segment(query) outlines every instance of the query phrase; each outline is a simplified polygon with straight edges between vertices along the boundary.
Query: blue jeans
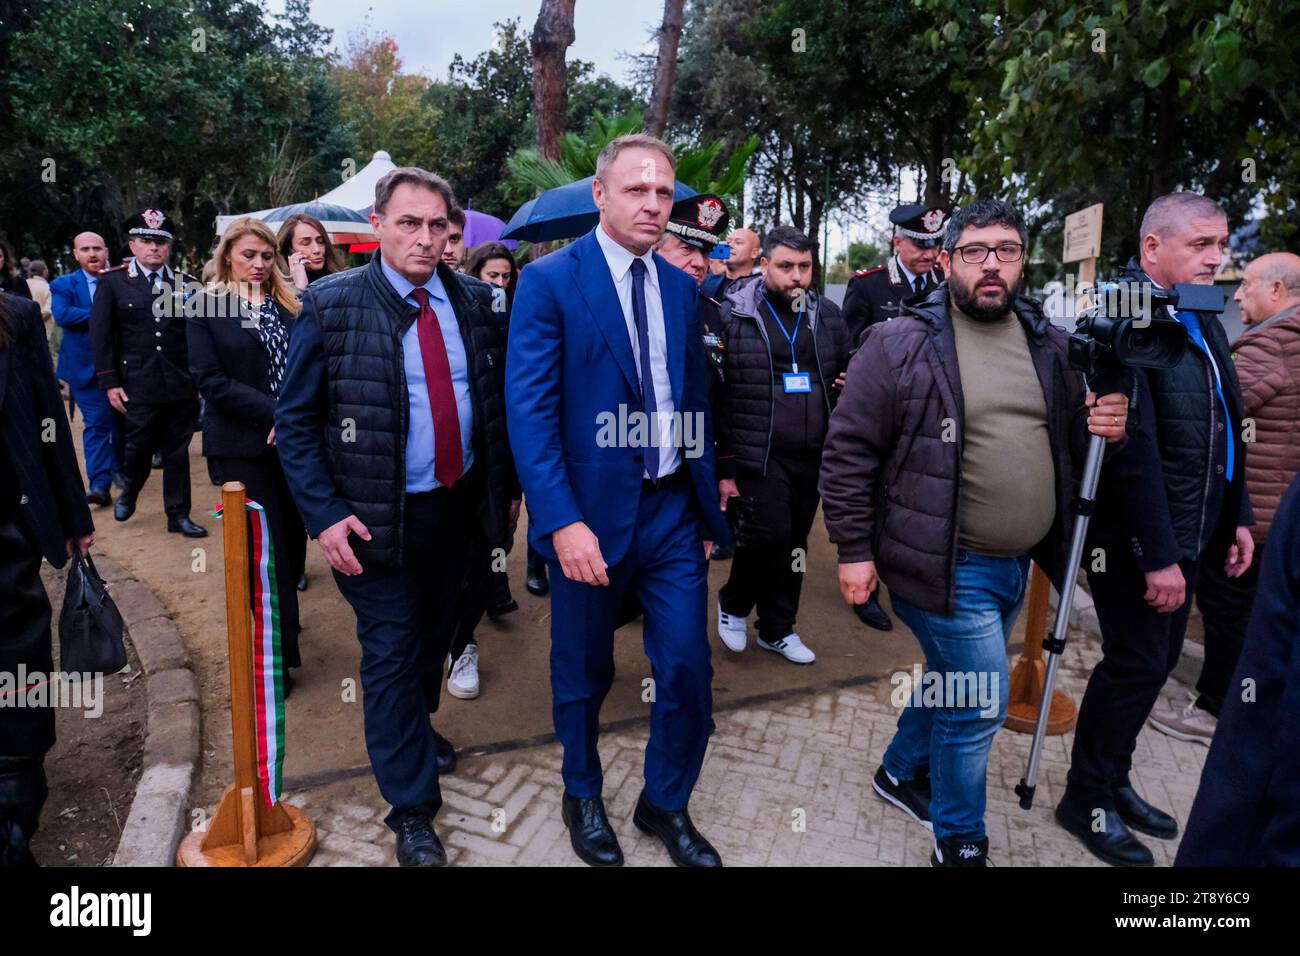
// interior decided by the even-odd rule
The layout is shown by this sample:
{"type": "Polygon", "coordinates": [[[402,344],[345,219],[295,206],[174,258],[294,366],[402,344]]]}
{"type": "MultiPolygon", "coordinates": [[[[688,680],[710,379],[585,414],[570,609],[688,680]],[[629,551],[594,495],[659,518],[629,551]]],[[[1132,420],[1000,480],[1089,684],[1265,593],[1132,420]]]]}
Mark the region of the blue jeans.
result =
{"type": "Polygon", "coordinates": [[[1024,596],[1029,557],[993,557],[958,549],[955,573],[955,613],[950,617],[921,610],[895,594],[891,595],[892,607],[917,638],[925,655],[925,678],[902,707],[896,733],[882,760],[886,772],[901,780],[910,780],[930,770],[932,795],[929,809],[936,839],[979,839],[985,836],[984,821],[987,760],[993,737],[1005,719],[1010,691],[1006,645],[1024,596]]]}

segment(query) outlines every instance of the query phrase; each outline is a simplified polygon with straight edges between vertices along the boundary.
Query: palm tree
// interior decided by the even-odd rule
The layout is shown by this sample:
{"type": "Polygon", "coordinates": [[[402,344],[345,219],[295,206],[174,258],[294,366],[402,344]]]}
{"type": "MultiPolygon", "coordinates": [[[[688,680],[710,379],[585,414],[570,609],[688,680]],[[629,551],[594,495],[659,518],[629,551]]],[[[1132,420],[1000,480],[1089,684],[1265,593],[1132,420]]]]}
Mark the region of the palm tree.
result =
{"type": "MultiPolygon", "coordinates": [[[[540,192],[595,175],[597,158],[602,148],[618,136],[642,131],[645,119],[640,111],[611,116],[596,112],[590,127],[583,136],[569,131],[562,137],[559,160],[548,160],[533,148],[523,148],[512,154],[508,161],[511,190],[523,202],[540,192]]],[[[671,144],[677,159],[677,179],[698,192],[718,195],[735,204],[742,194],[748,161],[758,147],[758,137],[752,136],[726,159],[715,177],[712,172],[725,146],[721,140],[714,140],[700,144],[685,143],[671,144]]]]}

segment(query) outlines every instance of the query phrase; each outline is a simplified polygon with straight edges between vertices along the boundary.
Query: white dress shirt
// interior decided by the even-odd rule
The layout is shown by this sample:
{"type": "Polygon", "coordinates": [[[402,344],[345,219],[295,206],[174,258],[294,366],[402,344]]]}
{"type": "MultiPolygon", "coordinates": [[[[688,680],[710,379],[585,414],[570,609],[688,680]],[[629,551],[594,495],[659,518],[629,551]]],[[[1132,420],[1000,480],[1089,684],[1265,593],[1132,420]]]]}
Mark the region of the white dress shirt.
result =
{"type": "Polygon", "coordinates": [[[659,422],[656,445],[660,448],[659,472],[655,479],[669,474],[680,466],[682,459],[674,412],[675,408],[668,369],[665,323],[656,267],[650,251],[639,257],[616,242],[598,224],[595,234],[611,273],[624,315],[638,376],[643,379],[633,303],[633,281],[631,266],[634,258],[639,258],[646,264],[645,295],[652,383],[659,422]]]}

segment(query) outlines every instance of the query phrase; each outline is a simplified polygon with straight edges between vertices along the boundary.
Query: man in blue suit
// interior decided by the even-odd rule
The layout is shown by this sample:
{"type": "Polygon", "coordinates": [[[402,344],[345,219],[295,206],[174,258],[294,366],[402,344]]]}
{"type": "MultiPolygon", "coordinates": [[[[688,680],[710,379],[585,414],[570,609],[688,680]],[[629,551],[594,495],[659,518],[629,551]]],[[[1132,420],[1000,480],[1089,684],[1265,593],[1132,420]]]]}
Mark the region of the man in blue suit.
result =
{"type": "Polygon", "coordinates": [[[554,723],[563,747],[563,815],[576,855],[593,866],[618,866],[624,859],[602,803],[602,770],[597,750],[599,711],[613,680],[613,635],[620,603],[631,592],[644,608],[645,648],[653,668],[654,690],[643,790],[632,819],[639,829],[662,840],[677,865],[720,866],[720,856],[689,820],[687,805],[702,764],[711,726],[711,665],[706,621],[708,548],[730,536],[719,506],[709,408],[709,375],[697,315],[695,280],[651,251],[668,221],[674,194],[675,158],[665,143],[645,135],[629,135],[614,140],[600,154],[592,193],[601,218],[593,232],[523,269],[514,303],[507,357],[507,412],[511,444],[530,512],[530,541],[549,563],[552,580],[551,673],[554,723]]]}
{"type": "Polygon", "coordinates": [[[88,323],[99,273],[108,266],[108,253],[103,238],[92,232],[82,232],[73,239],[74,256],[80,267],[74,272],[56,278],[50,285],[54,321],[64,330],[58,356],[57,377],[68,384],[84,418],[83,447],[88,486],[87,502],[105,507],[111,503],[111,486],[122,467],[123,455],[122,424],[96,380],[88,323]]]}

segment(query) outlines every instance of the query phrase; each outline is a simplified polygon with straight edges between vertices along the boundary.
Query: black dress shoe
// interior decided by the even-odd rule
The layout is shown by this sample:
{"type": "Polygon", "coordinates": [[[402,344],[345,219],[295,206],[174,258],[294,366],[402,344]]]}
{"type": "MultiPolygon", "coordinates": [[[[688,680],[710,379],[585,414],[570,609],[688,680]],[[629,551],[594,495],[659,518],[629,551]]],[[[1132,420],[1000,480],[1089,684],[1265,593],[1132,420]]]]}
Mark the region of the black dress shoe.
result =
{"type": "Polygon", "coordinates": [[[296,584],[297,591],[304,592],[308,589],[308,578],[305,570],[300,576],[296,584]]]}
{"type": "Polygon", "coordinates": [[[163,468],[164,463],[162,454],[159,452],[155,452],[152,457],[151,462],[151,469],[155,470],[163,468]]]}
{"type": "Polygon", "coordinates": [[[102,488],[92,488],[86,495],[87,503],[99,506],[107,506],[112,504],[112,500],[109,486],[102,488]]]}
{"type": "Polygon", "coordinates": [[[1056,808],[1055,817],[1063,828],[1081,841],[1092,854],[1107,863],[1117,866],[1154,866],[1154,857],[1150,850],[1134,836],[1115,809],[1100,807],[1089,807],[1066,796],[1056,808]],[[1102,811],[1101,830],[1094,830],[1095,809],[1102,811]]]}
{"type": "Polygon", "coordinates": [[[526,579],[526,588],[528,592],[536,596],[546,596],[549,591],[549,584],[546,566],[543,562],[529,562],[526,579]]]}
{"type": "Polygon", "coordinates": [[[634,813],[633,822],[642,832],[655,837],[664,843],[672,860],[678,867],[722,867],[722,862],[718,853],[712,846],[695,828],[686,811],[665,811],[652,806],[642,792],[634,813]]]}
{"type": "Polygon", "coordinates": [[[400,867],[434,867],[446,865],[445,851],[433,828],[431,819],[423,814],[411,813],[401,818],[397,824],[397,841],[396,856],[400,867]]]}
{"type": "Polygon", "coordinates": [[[454,772],[457,764],[457,760],[454,747],[449,741],[435,730],[434,732],[437,760],[437,771],[440,776],[450,774],[454,772]]]}
{"type": "Polygon", "coordinates": [[[512,597],[508,602],[492,605],[487,608],[487,614],[490,620],[495,621],[502,617],[518,610],[519,605],[512,597]]]}
{"type": "Polygon", "coordinates": [[[1150,805],[1130,785],[1112,789],[1117,812],[1122,820],[1133,830],[1161,839],[1172,839],[1178,835],[1178,823],[1172,816],[1150,805]]]}
{"type": "Polygon", "coordinates": [[[136,509],[136,501],[134,497],[129,497],[125,494],[121,494],[114,505],[114,516],[116,521],[123,522],[129,519],[134,513],[136,509]]]}
{"type": "Polygon", "coordinates": [[[721,544],[714,544],[710,553],[710,560],[717,561],[731,560],[734,556],[735,552],[735,548],[734,544],[723,545],[721,544]]]}
{"type": "Polygon", "coordinates": [[[872,628],[883,631],[890,631],[893,627],[892,620],[880,605],[878,599],[877,592],[873,592],[866,603],[853,606],[854,612],[863,623],[872,628]]]}
{"type": "Polygon", "coordinates": [[[167,527],[168,533],[179,533],[188,538],[199,538],[206,537],[208,533],[206,529],[192,521],[187,515],[175,518],[169,518],[167,527]]]}
{"type": "Polygon", "coordinates": [[[603,800],[599,797],[577,798],[565,792],[562,801],[562,819],[570,834],[571,843],[576,855],[589,865],[596,867],[614,867],[623,865],[624,859],[621,848],[606,816],[603,800]]]}

